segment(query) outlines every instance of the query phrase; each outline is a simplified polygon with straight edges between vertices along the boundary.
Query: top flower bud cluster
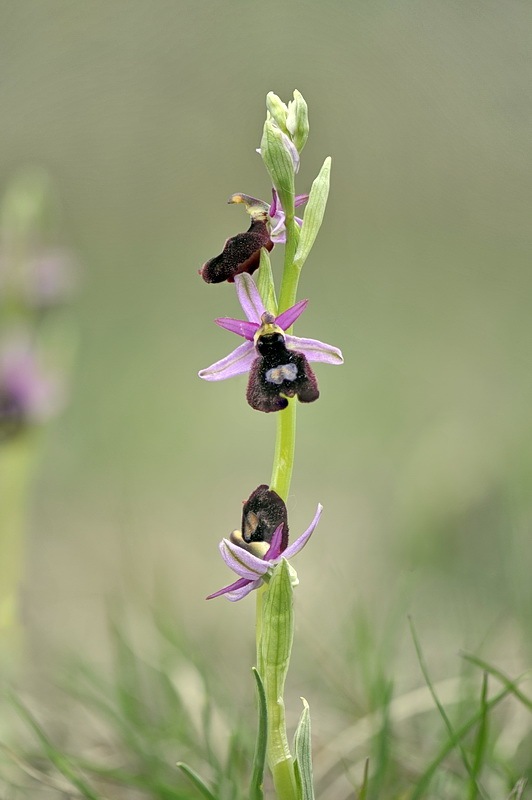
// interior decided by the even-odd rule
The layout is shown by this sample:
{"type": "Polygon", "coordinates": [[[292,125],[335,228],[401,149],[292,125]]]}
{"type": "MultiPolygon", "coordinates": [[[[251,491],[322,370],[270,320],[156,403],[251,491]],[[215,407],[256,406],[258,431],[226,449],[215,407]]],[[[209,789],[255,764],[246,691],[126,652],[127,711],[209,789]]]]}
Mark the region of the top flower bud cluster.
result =
{"type": "MultiPolygon", "coordinates": [[[[271,203],[241,193],[233,194],[228,203],[242,204],[252,219],[249,229],[226,240],[222,252],[204,264],[199,273],[207,283],[235,282],[238,298],[248,321],[224,318],[217,319],[216,323],[248,340],[223,359],[200,371],[199,376],[205,380],[217,381],[249,372],[247,400],[254,409],[266,412],[279,411],[287,407],[288,398],[298,397],[301,402],[314,402],[319,396],[317,380],[308,362],[317,361],[334,364],[343,363],[342,353],[337,348],[314,339],[303,339],[291,335],[291,327],[307,305],[306,301],[278,308],[268,254],[276,244],[290,242],[290,257],[285,259],[284,287],[287,270],[297,277],[310,252],[322,222],[329,190],[330,158],[326,159],[308,194],[295,195],[295,177],[299,167],[299,155],[307,140],[309,131],[307,107],[301,94],[294,90],[294,99],[286,106],[273,92],[267,95],[267,114],[259,152],[273,183],[271,203]],[[303,218],[295,216],[295,209],[306,204],[303,218]],[[258,282],[250,277],[261,265],[258,282]]],[[[293,281],[292,304],[295,298],[296,277],[293,281]]]]}
{"type": "Polygon", "coordinates": [[[271,251],[275,243],[286,243],[286,220],[294,221],[301,229],[304,220],[295,216],[295,209],[308,201],[309,195],[295,195],[295,176],[299,170],[300,154],[307,140],[309,130],[307,105],[301,94],[295,89],[293,100],[286,105],[271,91],[267,96],[267,114],[260,147],[257,151],[261,156],[271,178],[273,188],[271,203],[243,194],[233,194],[227,202],[244,204],[252,220],[249,230],[227,240],[222,253],[205,263],[199,273],[207,283],[233,282],[236,275],[245,272],[252,274],[259,266],[261,246],[271,251]]]}

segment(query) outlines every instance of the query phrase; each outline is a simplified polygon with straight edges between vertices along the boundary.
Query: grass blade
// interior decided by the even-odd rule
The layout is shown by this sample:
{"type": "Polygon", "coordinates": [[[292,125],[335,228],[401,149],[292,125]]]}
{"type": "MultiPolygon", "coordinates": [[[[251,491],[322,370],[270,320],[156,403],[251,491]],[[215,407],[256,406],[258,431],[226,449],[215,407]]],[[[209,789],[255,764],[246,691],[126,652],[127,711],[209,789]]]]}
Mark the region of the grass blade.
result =
{"type": "Polygon", "coordinates": [[[368,792],[369,770],[369,758],[366,758],[364,765],[364,771],[362,784],[359,791],[358,795],[357,800],[368,800],[368,792]]]}
{"type": "Polygon", "coordinates": [[[474,754],[474,758],[472,766],[472,776],[469,794],[469,800],[476,800],[478,795],[477,784],[486,752],[488,737],[487,691],[488,689],[488,674],[484,672],[481,692],[480,705],[480,718],[475,743],[474,754]]]}
{"type": "MultiPolygon", "coordinates": [[[[457,736],[447,714],[436,693],[429,675],[428,670],[412,618],[409,616],[409,624],[420,667],[424,678],[437,708],[447,729],[452,745],[458,749],[467,772],[478,793],[482,798],[486,798],[484,793],[477,780],[462,743],[461,738],[457,736]]],[[[484,711],[481,710],[481,719],[484,711]]]]}
{"type": "Polygon", "coordinates": [[[188,765],[182,762],[177,762],[177,766],[189,779],[206,800],[217,800],[200,776],[188,765]]]}
{"type": "Polygon", "coordinates": [[[95,793],[91,787],[75,769],[69,758],[59,751],[47,736],[36,720],[20,700],[15,695],[11,694],[9,698],[19,713],[28,724],[36,735],[46,755],[50,761],[55,767],[78,791],[86,800],[105,800],[102,796],[95,793]]]}
{"type": "MultiPolygon", "coordinates": [[[[448,741],[442,748],[437,756],[431,763],[419,779],[417,784],[412,793],[410,800],[422,800],[426,795],[426,791],[437,769],[444,760],[452,751],[455,747],[454,741],[448,741]]],[[[486,702],[486,709],[477,712],[454,733],[458,740],[462,740],[473,728],[480,720],[483,713],[487,713],[511,693],[510,688],[506,688],[486,702]]]]}
{"type": "Polygon", "coordinates": [[[461,653],[463,658],[478,666],[483,670],[497,679],[527,708],[532,712],[532,700],[522,693],[518,688],[515,682],[498,669],[492,666],[483,660],[473,655],[465,653],[461,653]]]}

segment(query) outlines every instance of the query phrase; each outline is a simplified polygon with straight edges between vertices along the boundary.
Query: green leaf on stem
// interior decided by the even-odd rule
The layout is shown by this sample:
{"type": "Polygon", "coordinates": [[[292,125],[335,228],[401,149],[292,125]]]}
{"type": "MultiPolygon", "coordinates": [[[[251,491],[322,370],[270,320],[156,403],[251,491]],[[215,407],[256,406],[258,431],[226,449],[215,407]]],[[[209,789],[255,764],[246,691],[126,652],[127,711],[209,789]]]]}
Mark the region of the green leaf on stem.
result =
{"type": "Polygon", "coordinates": [[[294,764],[296,780],[301,800],[314,800],[313,776],[312,771],[311,728],[309,705],[305,699],[301,697],[304,707],[295,733],[294,742],[295,763],[294,764]]]}
{"type": "Polygon", "coordinates": [[[293,614],[293,593],[290,564],[283,557],[273,571],[262,600],[262,618],[259,663],[262,667],[262,676],[266,697],[268,720],[268,734],[267,753],[269,766],[271,770],[277,795],[284,800],[299,800],[292,759],[287,737],[283,694],[292,646],[294,625],[293,614]]]}
{"type": "Polygon", "coordinates": [[[263,601],[262,644],[262,662],[264,666],[264,675],[262,675],[268,701],[282,699],[285,681],[288,669],[292,645],[294,624],[293,615],[293,590],[291,580],[289,563],[283,557],[273,570],[263,601]]]}
{"type": "Polygon", "coordinates": [[[331,163],[331,158],[327,157],[318,175],[314,181],[311,188],[308,202],[304,213],[302,226],[298,245],[294,260],[294,264],[301,269],[309,254],[315,241],[323,220],[329,192],[331,163]]]}
{"type": "Polygon", "coordinates": [[[268,252],[265,248],[261,248],[260,262],[256,284],[265,308],[276,317],[278,314],[278,306],[272,271],[271,263],[268,252]]]}
{"type": "Polygon", "coordinates": [[[266,755],[267,743],[267,710],[265,690],[260,676],[256,668],[251,668],[257,685],[258,707],[259,716],[257,738],[253,764],[252,778],[250,786],[250,800],[263,800],[263,779],[266,755]]]}

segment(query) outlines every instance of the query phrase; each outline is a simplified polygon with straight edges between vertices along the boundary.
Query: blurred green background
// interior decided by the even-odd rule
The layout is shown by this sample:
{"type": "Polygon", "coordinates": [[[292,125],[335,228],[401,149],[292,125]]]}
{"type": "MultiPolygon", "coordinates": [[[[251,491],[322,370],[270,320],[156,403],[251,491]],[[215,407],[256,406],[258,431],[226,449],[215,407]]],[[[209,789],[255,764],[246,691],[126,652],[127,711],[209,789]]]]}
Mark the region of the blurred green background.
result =
{"type": "MultiPolygon", "coordinates": [[[[196,270],[220,250],[225,239],[248,226],[242,209],[225,205],[228,195],[238,191],[268,199],[269,181],[257,153],[269,89],[287,101],[297,87],[310,105],[311,136],[302,159],[298,191],[307,191],[325,156],[333,156],[332,189],[324,227],[302,275],[300,295],[311,302],[296,331],[343,347],[345,367],[317,366],[322,396],[317,405],[299,408],[297,462],[289,506],[293,534],[305,529],[319,500],[326,506],[319,532],[296,565],[302,582],[297,595],[299,640],[332,664],[353,607],[364,608],[377,632],[393,628],[405,684],[420,683],[405,615],[412,613],[436,678],[457,673],[459,647],[487,652],[505,669],[529,664],[532,615],[531,561],[532,421],[530,220],[531,6],[522,2],[281,2],[171,2],[167,0],[28,0],[0,5],[0,178],[4,186],[22,165],[37,164],[49,169],[64,204],[63,237],[79,254],[84,270],[77,307],[81,340],[69,407],[50,432],[37,483],[29,533],[23,602],[32,662],[41,666],[70,648],[105,662],[108,597],[122,596],[133,608],[163,603],[220,670],[230,669],[247,682],[252,649],[253,603],[204,602],[204,596],[231,579],[217,552],[218,540],[239,524],[242,499],[270,476],[275,419],[252,411],[244,401],[245,378],[210,386],[195,374],[235,346],[235,337],[211,324],[215,316],[239,314],[232,286],[205,286],[196,270]]],[[[271,254],[278,271],[281,248],[271,254]]]]}

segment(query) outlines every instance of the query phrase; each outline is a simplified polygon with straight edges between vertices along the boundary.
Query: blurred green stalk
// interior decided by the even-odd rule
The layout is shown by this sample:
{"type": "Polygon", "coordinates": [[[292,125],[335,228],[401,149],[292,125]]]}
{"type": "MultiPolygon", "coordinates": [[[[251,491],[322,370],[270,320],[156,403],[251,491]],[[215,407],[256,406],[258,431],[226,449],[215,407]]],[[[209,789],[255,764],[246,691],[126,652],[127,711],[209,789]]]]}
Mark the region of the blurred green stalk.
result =
{"type": "Polygon", "coordinates": [[[29,492],[38,447],[37,436],[35,432],[22,435],[0,447],[0,667],[8,669],[16,663],[23,643],[23,628],[20,616],[19,592],[24,570],[25,547],[24,543],[29,492]]]}

